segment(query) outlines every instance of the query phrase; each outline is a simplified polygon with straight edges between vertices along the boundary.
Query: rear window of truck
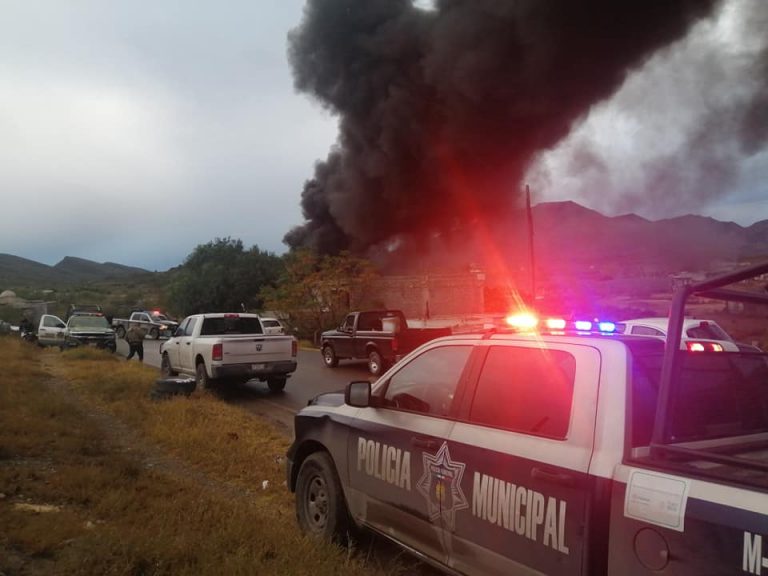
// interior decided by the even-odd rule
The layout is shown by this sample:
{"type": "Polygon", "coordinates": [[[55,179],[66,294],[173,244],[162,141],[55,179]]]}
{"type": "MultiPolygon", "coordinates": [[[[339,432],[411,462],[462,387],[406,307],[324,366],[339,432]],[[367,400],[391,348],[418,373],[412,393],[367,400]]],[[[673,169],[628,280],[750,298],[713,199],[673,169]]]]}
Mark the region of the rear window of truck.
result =
{"type": "Polygon", "coordinates": [[[669,438],[673,442],[711,439],[768,432],[768,358],[765,354],[717,353],[710,354],[692,353],[684,355],[680,378],[671,398],[669,438]]]}
{"type": "MultiPolygon", "coordinates": [[[[670,424],[667,430],[670,442],[685,442],[738,436],[768,432],[768,356],[764,354],[725,352],[706,353],[696,352],[682,352],[682,362],[679,376],[673,387],[668,416],[670,424]]],[[[632,387],[632,447],[649,446],[656,414],[662,358],[661,354],[633,354],[632,387]]]]}
{"type": "Polygon", "coordinates": [[[223,335],[254,334],[262,334],[263,330],[259,319],[253,317],[226,316],[222,317],[205,318],[200,332],[200,336],[223,335]]]}

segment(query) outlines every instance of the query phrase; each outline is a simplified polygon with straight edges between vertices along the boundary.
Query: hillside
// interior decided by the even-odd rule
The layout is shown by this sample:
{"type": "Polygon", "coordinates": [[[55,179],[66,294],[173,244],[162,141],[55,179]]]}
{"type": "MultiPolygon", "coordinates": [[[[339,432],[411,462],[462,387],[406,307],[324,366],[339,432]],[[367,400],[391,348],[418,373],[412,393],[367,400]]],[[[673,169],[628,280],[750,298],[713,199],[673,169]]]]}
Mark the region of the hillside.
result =
{"type": "Polygon", "coordinates": [[[17,289],[21,287],[42,288],[74,285],[84,283],[117,280],[152,274],[146,270],[109,262],[105,263],[98,263],[83,259],[71,257],[66,257],[55,265],[51,266],[9,254],[0,254],[0,290],[11,289],[17,289]]]}
{"type": "Polygon", "coordinates": [[[543,203],[533,208],[537,265],[548,270],[556,270],[568,267],[598,266],[622,275],[621,270],[631,272],[631,268],[641,268],[650,272],[668,273],[684,270],[709,270],[721,263],[741,260],[768,254],[768,221],[761,221],[746,228],[732,222],[722,222],[711,218],[691,215],[656,221],[650,221],[635,215],[607,217],[572,202],[543,203]]]}
{"type": "MultiPolygon", "coordinates": [[[[573,202],[538,203],[532,211],[536,268],[542,279],[549,278],[556,282],[579,282],[587,277],[614,278],[663,277],[681,271],[713,271],[724,263],[768,257],[768,219],[747,227],[706,217],[691,215],[655,221],[632,214],[609,217],[573,202]]],[[[488,270],[501,265],[507,274],[527,276],[530,260],[528,230],[525,215],[521,210],[517,215],[489,226],[455,232],[450,238],[438,235],[425,242],[404,244],[399,248],[370,256],[385,274],[420,274],[429,271],[466,270],[468,266],[480,265],[488,270]]],[[[23,287],[44,288],[99,282],[121,282],[127,279],[143,281],[153,277],[153,272],[112,262],[100,263],[68,256],[53,267],[8,254],[0,254],[0,290],[23,287]]]]}

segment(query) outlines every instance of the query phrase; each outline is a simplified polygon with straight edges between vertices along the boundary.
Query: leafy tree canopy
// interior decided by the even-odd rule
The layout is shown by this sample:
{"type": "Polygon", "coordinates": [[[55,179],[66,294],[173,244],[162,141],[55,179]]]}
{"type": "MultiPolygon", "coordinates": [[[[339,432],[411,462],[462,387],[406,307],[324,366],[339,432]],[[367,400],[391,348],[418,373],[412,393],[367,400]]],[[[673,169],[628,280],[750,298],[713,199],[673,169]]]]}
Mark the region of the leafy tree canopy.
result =
{"type": "Polygon", "coordinates": [[[261,295],[267,308],[288,314],[290,326],[301,336],[312,337],[319,331],[337,325],[350,309],[369,305],[369,289],[376,275],[370,261],[351,256],[347,251],[334,256],[326,255],[322,256],[310,250],[298,250],[285,255],[283,272],[277,284],[264,289],[261,295]]]}
{"type": "Polygon", "coordinates": [[[246,251],[241,240],[228,237],[216,239],[203,245],[198,245],[181,266],[171,284],[168,295],[173,308],[183,315],[207,312],[216,312],[239,311],[244,307],[248,310],[260,310],[263,306],[263,302],[259,294],[263,289],[276,283],[282,271],[282,259],[270,252],[261,251],[256,245],[246,251]]]}

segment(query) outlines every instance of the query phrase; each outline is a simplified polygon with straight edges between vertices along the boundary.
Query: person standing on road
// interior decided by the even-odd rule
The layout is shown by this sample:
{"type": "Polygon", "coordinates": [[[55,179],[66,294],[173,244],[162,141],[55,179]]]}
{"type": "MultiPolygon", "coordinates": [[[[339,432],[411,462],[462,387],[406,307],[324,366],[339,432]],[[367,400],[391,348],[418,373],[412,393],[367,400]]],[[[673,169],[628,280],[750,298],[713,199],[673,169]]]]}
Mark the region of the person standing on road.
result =
{"type": "Polygon", "coordinates": [[[144,351],[143,348],[143,341],[146,335],[146,331],[138,322],[131,322],[125,336],[127,342],[129,346],[129,352],[125,360],[129,360],[136,354],[140,362],[143,362],[144,351]]]}

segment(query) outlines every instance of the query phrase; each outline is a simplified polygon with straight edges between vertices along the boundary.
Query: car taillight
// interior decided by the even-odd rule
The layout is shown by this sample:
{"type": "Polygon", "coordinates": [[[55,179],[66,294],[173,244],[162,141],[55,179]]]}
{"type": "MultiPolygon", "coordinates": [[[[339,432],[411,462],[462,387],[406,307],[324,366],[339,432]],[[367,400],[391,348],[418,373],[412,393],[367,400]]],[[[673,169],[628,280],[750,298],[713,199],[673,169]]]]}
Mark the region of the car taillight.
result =
{"type": "Polygon", "coordinates": [[[398,351],[399,347],[399,343],[397,337],[393,337],[391,345],[392,352],[396,353],[398,351]]]}
{"type": "Polygon", "coordinates": [[[716,352],[722,352],[724,349],[722,345],[718,343],[714,342],[705,342],[690,341],[686,342],[687,351],[696,352],[703,352],[707,351],[716,352]]]}
{"type": "Polygon", "coordinates": [[[213,345],[212,352],[212,360],[217,361],[221,361],[223,358],[223,343],[218,343],[213,345]]]}
{"type": "Polygon", "coordinates": [[[296,339],[292,339],[292,357],[296,357],[297,355],[298,347],[298,343],[296,339]]]}

